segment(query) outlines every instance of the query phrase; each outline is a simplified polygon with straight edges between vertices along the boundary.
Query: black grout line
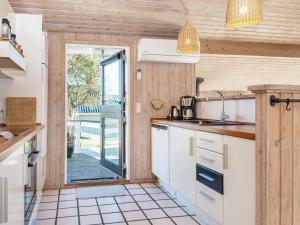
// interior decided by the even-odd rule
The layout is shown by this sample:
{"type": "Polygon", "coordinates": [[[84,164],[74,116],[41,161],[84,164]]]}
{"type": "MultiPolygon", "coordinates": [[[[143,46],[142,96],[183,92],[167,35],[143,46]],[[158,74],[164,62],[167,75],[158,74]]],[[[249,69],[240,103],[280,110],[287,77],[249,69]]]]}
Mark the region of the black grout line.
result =
{"type": "MultiPolygon", "coordinates": [[[[176,223],[166,212],[153,198],[149,193],[149,196],[152,200],[156,202],[159,208],[164,212],[168,219],[169,218],[175,225],[176,223]]],[[[171,200],[172,202],[172,199],[168,199],[171,200]]]]}
{"type": "Polygon", "coordinates": [[[79,204],[79,200],[80,199],[76,198],[77,206],[78,220],[78,224],[80,225],[81,221],[80,223],[80,217],[79,204]]]}
{"type": "MultiPolygon", "coordinates": [[[[104,224],[104,220],[103,219],[102,214],[109,214],[112,212],[108,213],[101,213],[100,206],[103,205],[117,205],[118,208],[124,219],[126,224],[128,224],[128,222],[133,222],[131,221],[127,221],[122,210],[121,209],[119,205],[122,204],[134,203],[138,206],[139,210],[143,213],[147,220],[152,224],[151,219],[147,217],[147,216],[142,208],[140,207],[139,202],[155,202],[158,206],[158,208],[156,208],[144,209],[146,210],[161,209],[166,215],[166,217],[156,218],[151,218],[154,219],[160,219],[169,218],[172,222],[177,223],[169,216],[168,215],[164,209],[171,208],[179,208],[183,210],[187,215],[179,216],[173,216],[176,217],[189,217],[193,220],[198,224],[199,224],[195,218],[196,214],[189,215],[191,214],[182,207],[188,207],[181,205],[180,205],[175,201],[178,201],[175,197],[168,192],[163,190],[161,186],[160,188],[157,184],[153,184],[156,186],[154,187],[144,187],[140,184],[139,183],[139,188],[133,188],[129,189],[124,185],[123,185],[129,194],[130,195],[112,196],[110,197],[114,199],[115,203],[116,204],[102,204],[100,205],[96,196],[95,198],[97,205],[86,206],[82,206],[82,207],[86,207],[97,206],[103,225],[104,224]],[[173,201],[176,206],[170,207],[162,207],[156,202],[159,201],[165,201],[168,200],[173,201]],[[123,202],[119,203],[116,201],[116,197],[127,197],[125,196],[129,197],[130,196],[133,200],[133,202],[123,202]],[[152,200],[140,201],[136,201],[134,197],[132,197],[137,195],[143,195],[147,196],[152,200]],[[163,194],[167,195],[168,199],[159,199],[155,200],[151,195],[152,194],[163,194]],[[145,191],[147,193],[141,194],[132,194],[128,191],[133,189],[141,189],[145,191]],[[156,188],[160,189],[161,193],[153,192],[155,193],[150,193],[146,190],[149,188],[156,188]]],[[[59,205],[60,202],[73,201],[75,200],[70,200],[60,201],[60,195],[64,195],[59,193],[62,190],[59,190],[58,197],[56,212],[55,225],[57,225],[59,205]]],[[[78,220],[79,224],[80,225],[79,199],[77,197],[76,199],[78,216],[78,220]]],[[[127,210],[123,212],[129,212],[136,211],[138,210],[127,210]]],[[[40,210],[38,211],[56,210],[54,209],[46,209],[44,210],[40,210]]],[[[76,208],[74,207],[68,207],[66,208],[61,208],[63,209],[76,208]]],[[[61,218],[73,217],[75,216],[65,216],[67,217],[63,217],[61,218]]],[[[143,221],[144,219],[140,220],[132,220],[135,221],[143,221]]],[[[57,196],[55,195],[44,195],[47,196],[57,196]]],[[[54,203],[52,202],[42,202],[45,203],[54,203]]],[[[99,215],[97,214],[89,214],[92,215],[99,215]]],[[[112,223],[105,223],[106,224],[114,224],[112,223]]],[[[46,218],[44,219],[40,219],[43,220],[47,220],[46,218]]],[[[68,193],[71,194],[75,194],[73,193],[68,193]]],[[[85,198],[88,199],[92,199],[90,198],[85,198]]],[[[68,194],[63,194],[66,195],[68,194]]]]}
{"type": "MultiPolygon", "coordinates": [[[[175,204],[179,207],[190,217],[198,224],[199,224],[192,215],[188,215],[190,214],[182,207],[184,206],[180,206],[174,199],[176,199],[178,202],[177,198],[172,199],[173,202],[175,202],[175,204]]],[[[159,187],[155,184],[157,187],[161,189],[160,187],[159,187]]],[[[176,225],[175,221],[171,220],[175,223],[176,225]]],[[[153,197],[151,196],[150,196],[151,198],[153,197]]]]}
{"type": "Polygon", "coordinates": [[[58,198],[56,199],[58,199],[57,203],[56,216],[55,221],[55,225],[57,225],[58,212],[59,208],[60,192],[60,189],[58,192],[58,198]]]}
{"type": "Polygon", "coordinates": [[[95,198],[96,202],[100,216],[101,220],[101,224],[106,224],[104,222],[100,208],[100,206],[98,202],[98,198],[96,196],[95,198]]]}
{"type": "MultiPolygon", "coordinates": [[[[125,189],[127,190],[134,202],[138,207],[145,217],[149,222],[151,225],[153,225],[151,221],[147,216],[144,211],[140,206],[137,201],[136,201],[128,190],[126,186],[124,184],[125,189]]],[[[126,218],[125,219],[126,221],[126,218]]]]}
{"type": "Polygon", "coordinates": [[[122,215],[126,224],[128,225],[128,223],[125,216],[124,215],[123,211],[120,209],[122,208],[120,208],[115,196],[113,196],[114,199],[118,208],[120,211],[120,212],[122,215]]]}

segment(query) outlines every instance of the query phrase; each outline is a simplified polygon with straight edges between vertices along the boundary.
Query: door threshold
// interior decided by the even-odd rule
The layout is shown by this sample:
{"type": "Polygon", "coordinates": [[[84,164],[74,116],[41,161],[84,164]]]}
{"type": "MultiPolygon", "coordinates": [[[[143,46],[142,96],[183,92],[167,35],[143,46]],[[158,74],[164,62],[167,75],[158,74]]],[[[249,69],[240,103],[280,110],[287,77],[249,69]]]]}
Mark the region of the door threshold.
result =
{"type": "Polygon", "coordinates": [[[64,184],[64,187],[62,188],[73,188],[82,187],[93,186],[110,185],[125,184],[129,184],[130,182],[131,181],[124,178],[120,178],[120,179],[107,180],[97,181],[85,182],[75,183],[77,182],[73,183],[64,184]]]}

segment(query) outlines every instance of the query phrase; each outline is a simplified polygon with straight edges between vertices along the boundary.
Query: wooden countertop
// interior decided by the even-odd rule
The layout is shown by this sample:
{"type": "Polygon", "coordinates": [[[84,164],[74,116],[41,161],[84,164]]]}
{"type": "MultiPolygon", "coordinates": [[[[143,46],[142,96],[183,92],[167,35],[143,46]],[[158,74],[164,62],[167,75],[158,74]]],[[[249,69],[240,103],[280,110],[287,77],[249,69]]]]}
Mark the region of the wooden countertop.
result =
{"type": "Polygon", "coordinates": [[[255,140],[256,128],[255,124],[251,125],[226,125],[222,126],[218,125],[206,125],[200,126],[202,125],[191,124],[187,122],[179,122],[174,120],[162,119],[152,119],[152,123],[154,123],[173,126],[188,129],[213,133],[241,138],[253,140],[255,140]]]}
{"type": "Polygon", "coordinates": [[[31,128],[31,129],[23,133],[18,136],[16,136],[11,139],[7,140],[2,137],[0,137],[0,162],[4,160],[6,158],[11,154],[23,144],[29,140],[34,136],[41,130],[45,127],[42,125],[36,124],[38,125],[32,126],[10,126],[8,127],[17,128],[31,128]]]}

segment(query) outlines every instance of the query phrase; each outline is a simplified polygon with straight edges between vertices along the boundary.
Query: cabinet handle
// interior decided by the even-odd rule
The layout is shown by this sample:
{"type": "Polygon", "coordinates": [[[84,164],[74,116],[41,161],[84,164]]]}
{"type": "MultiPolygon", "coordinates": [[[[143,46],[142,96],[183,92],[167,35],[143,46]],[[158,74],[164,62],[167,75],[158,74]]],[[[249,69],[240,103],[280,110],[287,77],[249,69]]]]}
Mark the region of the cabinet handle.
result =
{"type": "Polygon", "coordinates": [[[4,177],[0,177],[0,223],[7,223],[8,221],[8,178],[4,177]]]}
{"type": "Polygon", "coordinates": [[[204,156],[200,155],[201,158],[206,161],[211,163],[215,162],[215,160],[204,156]]]}
{"type": "Polygon", "coordinates": [[[223,144],[223,169],[228,169],[228,145],[227,144],[223,144]]]}
{"type": "Polygon", "coordinates": [[[199,140],[211,143],[215,143],[215,141],[210,139],[204,138],[199,138],[199,140]]]}
{"type": "Polygon", "coordinates": [[[215,179],[203,173],[199,173],[198,175],[203,178],[211,182],[215,181],[215,179]]]}
{"type": "Polygon", "coordinates": [[[195,138],[194,137],[190,137],[190,151],[189,156],[192,156],[190,157],[194,156],[194,146],[195,146],[194,142],[195,138]]]}
{"type": "Polygon", "coordinates": [[[215,201],[215,198],[211,197],[210,195],[202,191],[200,191],[200,194],[205,197],[209,200],[211,201],[215,201]]]}

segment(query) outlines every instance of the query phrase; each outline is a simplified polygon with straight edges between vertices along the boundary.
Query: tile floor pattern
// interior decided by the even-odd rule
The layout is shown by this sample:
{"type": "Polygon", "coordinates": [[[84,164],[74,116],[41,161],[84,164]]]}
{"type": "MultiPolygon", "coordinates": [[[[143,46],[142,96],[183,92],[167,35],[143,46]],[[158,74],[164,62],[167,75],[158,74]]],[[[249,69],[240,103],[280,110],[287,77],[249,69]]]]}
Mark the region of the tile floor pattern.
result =
{"type": "Polygon", "coordinates": [[[121,225],[200,225],[198,218],[161,187],[152,183],[145,183],[143,184],[130,184],[124,185],[128,193],[127,195],[121,196],[85,199],[76,199],[76,189],[65,189],[44,191],[37,216],[38,221],[37,225],[97,225],[95,224],[121,225]]]}

